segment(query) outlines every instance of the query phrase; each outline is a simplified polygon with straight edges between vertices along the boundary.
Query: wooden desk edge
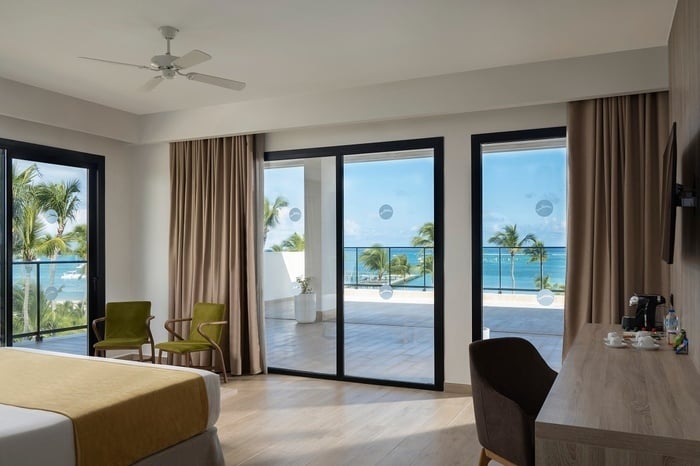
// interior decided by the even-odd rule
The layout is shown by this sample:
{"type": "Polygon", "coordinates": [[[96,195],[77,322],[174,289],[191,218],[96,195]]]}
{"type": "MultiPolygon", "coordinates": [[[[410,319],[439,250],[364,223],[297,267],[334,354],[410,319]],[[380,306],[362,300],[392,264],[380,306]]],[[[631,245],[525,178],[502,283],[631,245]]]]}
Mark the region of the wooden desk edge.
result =
{"type": "Polygon", "coordinates": [[[700,440],[681,439],[672,437],[615,431],[577,426],[570,426],[539,421],[535,421],[535,440],[548,440],[580,444],[597,447],[619,449],[663,455],[670,457],[698,460],[700,453],[700,440]]]}

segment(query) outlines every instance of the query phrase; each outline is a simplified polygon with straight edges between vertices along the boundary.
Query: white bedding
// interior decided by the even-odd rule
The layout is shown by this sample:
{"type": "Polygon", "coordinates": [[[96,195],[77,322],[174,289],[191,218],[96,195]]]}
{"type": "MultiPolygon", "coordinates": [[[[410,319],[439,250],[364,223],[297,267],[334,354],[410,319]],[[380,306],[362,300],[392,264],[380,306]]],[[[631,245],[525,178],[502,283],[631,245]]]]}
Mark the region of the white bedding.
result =
{"type": "MultiPolygon", "coordinates": [[[[63,415],[47,411],[22,408],[6,405],[0,399],[0,466],[35,466],[39,465],[66,466],[75,466],[75,459],[73,429],[71,420],[63,415]]],[[[214,426],[220,414],[220,387],[219,376],[211,372],[184,367],[160,365],[156,367],[197,373],[204,378],[209,404],[207,428],[214,426]]],[[[88,359],[90,356],[80,356],[22,348],[11,348],[11,350],[44,353],[61,356],[88,359]]],[[[100,358],[100,360],[112,363],[142,365],[146,363],[123,360],[100,358]]],[[[0,373],[0,377],[6,376],[0,373]]]]}

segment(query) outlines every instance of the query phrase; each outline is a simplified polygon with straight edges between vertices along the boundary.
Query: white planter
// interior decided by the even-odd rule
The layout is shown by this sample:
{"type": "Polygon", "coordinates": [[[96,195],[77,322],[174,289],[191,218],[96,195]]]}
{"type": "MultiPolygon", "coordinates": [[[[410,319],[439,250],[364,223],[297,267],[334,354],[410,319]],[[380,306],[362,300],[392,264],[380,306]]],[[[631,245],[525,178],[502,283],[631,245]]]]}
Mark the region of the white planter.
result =
{"type": "Polygon", "coordinates": [[[316,295],[313,293],[308,293],[304,294],[301,294],[294,296],[294,300],[295,318],[298,323],[311,323],[316,321],[316,295]]]}

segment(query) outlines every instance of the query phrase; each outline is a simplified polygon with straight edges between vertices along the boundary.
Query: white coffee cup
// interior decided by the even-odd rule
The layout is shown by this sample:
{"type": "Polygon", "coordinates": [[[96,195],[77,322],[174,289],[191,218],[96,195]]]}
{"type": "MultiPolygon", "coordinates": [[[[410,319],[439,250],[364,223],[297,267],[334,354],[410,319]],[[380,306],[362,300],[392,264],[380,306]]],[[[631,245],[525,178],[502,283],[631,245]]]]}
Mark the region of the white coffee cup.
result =
{"type": "Polygon", "coordinates": [[[651,336],[647,335],[638,339],[638,346],[646,348],[650,348],[655,346],[655,341],[651,336]]]}
{"type": "Polygon", "coordinates": [[[618,346],[622,344],[622,338],[617,334],[613,334],[613,335],[608,337],[608,344],[614,346],[618,346]]]}
{"type": "Polygon", "coordinates": [[[607,335],[607,341],[610,341],[616,338],[619,338],[619,334],[616,332],[609,332],[607,335]]]}
{"type": "Polygon", "coordinates": [[[637,342],[640,342],[641,339],[645,337],[650,335],[650,332],[646,331],[639,331],[635,333],[635,335],[637,342]]]}

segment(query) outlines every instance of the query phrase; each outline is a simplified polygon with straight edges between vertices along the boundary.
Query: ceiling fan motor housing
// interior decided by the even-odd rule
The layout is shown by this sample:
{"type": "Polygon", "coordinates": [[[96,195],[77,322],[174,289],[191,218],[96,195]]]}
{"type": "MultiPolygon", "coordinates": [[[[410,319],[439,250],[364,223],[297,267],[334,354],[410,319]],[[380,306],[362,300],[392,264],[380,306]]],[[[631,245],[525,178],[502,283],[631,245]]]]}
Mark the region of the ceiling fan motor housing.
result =
{"type": "Polygon", "coordinates": [[[156,55],[151,58],[151,66],[156,69],[161,70],[168,69],[172,69],[176,67],[172,64],[178,57],[177,56],[168,54],[162,55],[156,55]]]}

